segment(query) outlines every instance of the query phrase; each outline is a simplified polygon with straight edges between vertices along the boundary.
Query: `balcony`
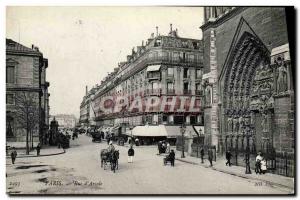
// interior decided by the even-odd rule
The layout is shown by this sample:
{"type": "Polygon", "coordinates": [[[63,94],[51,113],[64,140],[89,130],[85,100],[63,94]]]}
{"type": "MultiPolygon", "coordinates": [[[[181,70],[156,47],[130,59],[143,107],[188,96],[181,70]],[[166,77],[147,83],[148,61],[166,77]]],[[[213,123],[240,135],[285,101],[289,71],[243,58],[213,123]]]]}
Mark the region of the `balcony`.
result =
{"type": "Polygon", "coordinates": [[[190,95],[191,94],[191,90],[183,90],[183,94],[186,95],[190,95]]]}
{"type": "Polygon", "coordinates": [[[175,89],[168,89],[167,92],[167,94],[173,94],[171,95],[175,94],[175,89]]]}
{"type": "Polygon", "coordinates": [[[148,80],[152,80],[157,79],[159,80],[161,77],[160,78],[160,73],[157,73],[149,72],[147,75],[148,80]]]}
{"type": "Polygon", "coordinates": [[[203,91],[201,90],[195,90],[195,94],[198,95],[203,96],[203,91]]]}
{"type": "Polygon", "coordinates": [[[155,95],[159,95],[157,96],[161,95],[161,89],[147,89],[146,91],[146,95],[150,95],[148,96],[155,95]]]}

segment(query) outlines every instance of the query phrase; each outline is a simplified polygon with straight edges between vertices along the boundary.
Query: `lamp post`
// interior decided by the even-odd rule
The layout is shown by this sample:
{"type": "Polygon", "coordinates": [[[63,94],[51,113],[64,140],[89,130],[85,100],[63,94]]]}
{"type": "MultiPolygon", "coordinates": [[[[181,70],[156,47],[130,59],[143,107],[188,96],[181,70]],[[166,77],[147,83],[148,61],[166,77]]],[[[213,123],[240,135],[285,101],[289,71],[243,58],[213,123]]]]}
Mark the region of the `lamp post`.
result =
{"type": "Polygon", "coordinates": [[[184,134],[186,130],[185,124],[183,123],[181,127],[180,126],[180,130],[182,135],[182,151],[181,158],[185,158],[184,151],[184,134]]]}

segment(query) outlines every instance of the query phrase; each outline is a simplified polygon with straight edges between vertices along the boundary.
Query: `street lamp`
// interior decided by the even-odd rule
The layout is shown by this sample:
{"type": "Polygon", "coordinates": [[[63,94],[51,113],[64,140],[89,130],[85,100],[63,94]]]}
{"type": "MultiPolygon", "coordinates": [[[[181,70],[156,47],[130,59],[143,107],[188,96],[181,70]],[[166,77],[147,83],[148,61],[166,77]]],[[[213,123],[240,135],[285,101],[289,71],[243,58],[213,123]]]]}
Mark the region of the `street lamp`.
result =
{"type": "Polygon", "coordinates": [[[184,151],[184,134],[186,130],[185,124],[183,123],[180,128],[180,129],[182,136],[182,151],[181,158],[185,158],[184,151]]]}

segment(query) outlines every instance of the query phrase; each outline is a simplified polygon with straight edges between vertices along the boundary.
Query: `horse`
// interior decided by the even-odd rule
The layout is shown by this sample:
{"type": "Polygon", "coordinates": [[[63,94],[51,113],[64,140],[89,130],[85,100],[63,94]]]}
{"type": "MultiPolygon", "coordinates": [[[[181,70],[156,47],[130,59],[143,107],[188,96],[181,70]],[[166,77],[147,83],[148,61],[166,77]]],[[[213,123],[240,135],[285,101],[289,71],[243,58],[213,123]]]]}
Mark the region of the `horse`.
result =
{"type": "Polygon", "coordinates": [[[100,154],[101,160],[101,167],[102,169],[104,163],[104,171],[108,161],[109,163],[110,161],[111,169],[111,170],[115,172],[115,169],[118,169],[118,162],[119,156],[119,152],[120,151],[116,150],[112,152],[110,152],[106,149],[102,149],[100,154]]]}
{"type": "Polygon", "coordinates": [[[110,157],[110,151],[109,153],[107,149],[102,149],[100,153],[101,164],[101,168],[102,168],[104,163],[104,169],[105,171],[105,167],[107,163],[108,161],[109,163],[110,157]]]}
{"type": "Polygon", "coordinates": [[[111,155],[110,159],[111,169],[115,174],[115,170],[118,169],[118,164],[119,154],[119,150],[116,150],[112,152],[111,155]]]}

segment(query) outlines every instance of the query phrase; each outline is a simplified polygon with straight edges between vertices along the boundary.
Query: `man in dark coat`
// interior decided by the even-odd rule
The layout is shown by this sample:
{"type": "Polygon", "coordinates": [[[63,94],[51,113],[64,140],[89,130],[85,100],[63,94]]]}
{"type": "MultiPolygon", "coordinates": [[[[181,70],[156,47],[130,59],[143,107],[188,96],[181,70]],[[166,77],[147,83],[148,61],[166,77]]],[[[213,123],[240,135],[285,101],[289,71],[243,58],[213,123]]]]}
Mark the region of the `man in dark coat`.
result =
{"type": "Polygon", "coordinates": [[[12,164],[16,163],[15,162],[15,160],[17,156],[17,152],[13,146],[11,154],[12,164]]]}
{"type": "Polygon", "coordinates": [[[226,153],[226,158],[227,162],[226,163],[226,167],[227,165],[231,166],[231,161],[230,161],[232,156],[231,152],[228,150],[226,153]]]}
{"type": "Polygon", "coordinates": [[[213,166],[212,162],[213,158],[213,153],[211,149],[208,149],[208,159],[210,163],[211,168],[213,166]]]}
{"type": "Polygon", "coordinates": [[[173,166],[174,168],[175,155],[174,149],[173,151],[172,149],[168,157],[168,158],[170,161],[171,162],[171,166],[173,166]]]}
{"type": "Polygon", "coordinates": [[[200,151],[201,163],[204,163],[204,149],[202,147],[200,151]]]}
{"type": "Polygon", "coordinates": [[[133,163],[134,150],[132,146],[131,146],[128,151],[128,163],[133,163]]]}
{"type": "Polygon", "coordinates": [[[160,140],[158,143],[158,148],[159,154],[158,152],[159,156],[162,152],[162,142],[160,140]]]}
{"type": "Polygon", "coordinates": [[[38,157],[40,154],[40,152],[41,146],[39,142],[36,148],[37,154],[38,157]]]}

